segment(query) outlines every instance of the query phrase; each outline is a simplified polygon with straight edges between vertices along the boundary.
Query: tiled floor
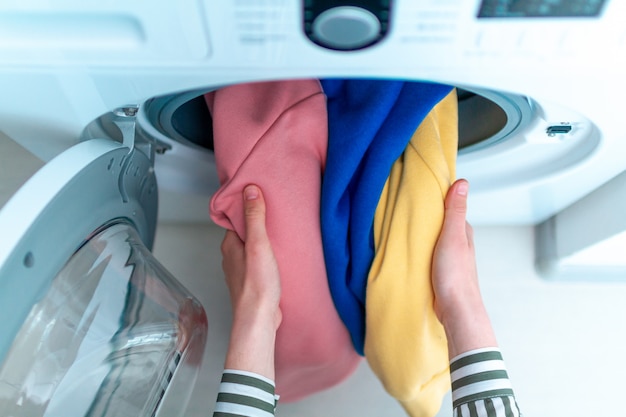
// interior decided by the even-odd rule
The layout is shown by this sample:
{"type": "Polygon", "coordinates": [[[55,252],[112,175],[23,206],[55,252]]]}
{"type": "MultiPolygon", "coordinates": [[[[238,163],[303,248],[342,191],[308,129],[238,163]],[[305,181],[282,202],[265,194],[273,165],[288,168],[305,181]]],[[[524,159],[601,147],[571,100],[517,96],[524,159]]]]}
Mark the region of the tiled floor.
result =
{"type": "MultiPolygon", "coordinates": [[[[626,285],[603,283],[549,283],[538,277],[533,268],[533,229],[529,227],[480,227],[475,229],[479,271],[484,297],[500,342],[523,412],[528,416],[602,416],[615,414],[616,401],[621,397],[626,364],[620,360],[626,340],[626,306],[626,285]]],[[[219,246],[223,232],[212,225],[189,225],[161,224],[154,254],[204,303],[210,322],[210,335],[202,371],[193,395],[188,417],[210,416],[225,353],[230,322],[230,307],[220,267],[219,246]]],[[[404,416],[403,411],[384,391],[364,363],[349,380],[337,387],[295,404],[280,404],[278,415],[283,416],[337,416],[404,416]]],[[[448,398],[438,417],[451,416],[448,398]]]]}

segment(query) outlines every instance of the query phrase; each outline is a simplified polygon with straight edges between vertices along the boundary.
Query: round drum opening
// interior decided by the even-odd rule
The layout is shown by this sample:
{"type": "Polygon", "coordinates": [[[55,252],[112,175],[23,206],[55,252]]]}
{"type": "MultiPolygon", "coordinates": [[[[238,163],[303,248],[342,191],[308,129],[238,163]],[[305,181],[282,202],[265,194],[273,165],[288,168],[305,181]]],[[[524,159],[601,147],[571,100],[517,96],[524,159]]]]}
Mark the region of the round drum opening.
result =
{"type": "MultiPolygon", "coordinates": [[[[213,137],[213,123],[204,98],[205,93],[221,87],[217,86],[212,88],[205,88],[155,97],[148,100],[140,106],[136,121],[135,140],[141,143],[149,142],[157,145],[155,151],[159,154],[154,161],[158,169],[160,186],[171,190],[186,190],[204,195],[210,195],[219,188],[216,172],[213,137]]],[[[501,92],[462,86],[457,88],[458,103],[459,137],[458,156],[482,150],[514,137],[534,119],[534,104],[527,97],[501,92]]],[[[112,113],[107,113],[89,124],[83,133],[83,139],[106,137],[122,142],[122,135],[113,121],[112,113]]]]}
{"type": "Polygon", "coordinates": [[[534,114],[534,104],[529,98],[517,95],[483,89],[465,88],[457,88],[458,104],[459,155],[477,151],[494,145],[500,142],[511,138],[530,123],[534,114]]]}
{"type": "Polygon", "coordinates": [[[172,115],[171,126],[175,133],[183,137],[189,142],[206,149],[214,150],[213,137],[213,125],[210,113],[203,96],[202,95],[194,98],[184,103],[174,111],[172,115]]]}
{"type": "MultiPolygon", "coordinates": [[[[532,104],[526,97],[486,90],[467,88],[457,88],[459,120],[459,153],[463,154],[479,150],[508,138],[511,134],[527,124],[532,114],[532,104]]],[[[147,121],[163,135],[183,144],[207,150],[213,150],[212,120],[203,97],[198,91],[156,98],[147,102],[144,109],[147,116],[147,121]]]]}
{"type": "Polygon", "coordinates": [[[507,114],[499,105],[483,96],[463,89],[457,89],[459,116],[459,149],[463,149],[482,142],[492,137],[502,130],[506,126],[508,118],[507,114]]]}
{"type": "MultiPolygon", "coordinates": [[[[527,97],[481,89],[457,87],[458,98],[459,154],[474,152],[511,137],[512,134],[528,124],[533,115],[533,104],[527,97]]],[[[138,121],[137,134],[158,141],[172,141],[196,150],[213,151],[213,124],[203,94],[211,90],[205,89],[157,97],[149,100],[141,106],[138,121]]],[[[104,130],[109,137],[120,141],[120,134],[111,121],[110,115],[104,115],[91,124],[98,125],[100,131],[104,130]]]]}
{"type": "Polygon", "coordinates": [[[197,150],[213,150],[213,125],[211,116],[204,98],[204,94],[213,89],[203,89],[152,98],[142,105],[138,119],[138,133],[158,140],[173,141],[197,150]]]}

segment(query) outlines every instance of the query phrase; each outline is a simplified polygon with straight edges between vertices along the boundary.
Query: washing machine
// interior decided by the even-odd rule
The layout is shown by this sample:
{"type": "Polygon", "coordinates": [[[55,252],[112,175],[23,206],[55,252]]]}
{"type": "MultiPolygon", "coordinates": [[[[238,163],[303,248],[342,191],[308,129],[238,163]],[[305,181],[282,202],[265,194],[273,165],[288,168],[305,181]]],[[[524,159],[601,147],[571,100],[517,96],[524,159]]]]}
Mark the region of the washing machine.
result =
{"type": "MultiPolygon", "coordinates": [[[[184,210],[193,198],[210,196],[218,187],[208,113],[201,100],[204,93],[230,84],[281,79],[341,77],[440,82],[458,87],[460,127],[458,175],[472,182],[469,219],[474,225],[532,225],[544,221],[626,169],[626,134],[621,124],[626,85],[626,3],[614,0],[376,0],[328,1],[257,0],[156,2],[147,0],[99,2],[28,0],[0,4],[0,135],[36,157],[44,166],[18,189],[9,191],[0,212],[0,403],[17,415],[104,415],[183,415],[184,407],[171,408],[168,397],[184,398],[196,375],[206,334],[206,317],[199,303],[150,253],[158,217],[185,221],[206,215],[184,210]]],[[[12,161],[12,147],[5,147],[4,161],[12,161]]]]}

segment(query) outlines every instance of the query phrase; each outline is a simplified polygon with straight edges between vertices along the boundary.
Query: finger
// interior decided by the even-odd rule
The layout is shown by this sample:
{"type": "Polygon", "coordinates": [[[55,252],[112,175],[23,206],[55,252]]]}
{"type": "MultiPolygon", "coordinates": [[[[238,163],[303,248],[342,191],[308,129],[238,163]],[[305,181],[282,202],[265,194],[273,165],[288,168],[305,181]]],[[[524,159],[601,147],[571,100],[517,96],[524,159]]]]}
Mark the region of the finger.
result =
{"type": "Polygon", "coordinates": [[[247,243],[264,240],[267,236],[265,221],[266,207],[264,197],[259,187],[255,185],[249,185],[244,188],[244,210],[246,230],[246,237],[247,243]]]}
{"type": "Polygon", "coordinates": [[[469,188],[469,184],[466,180],[462,179],[456,181],[449,189],[445,199],[445,211],[443,228],[445,232],[459,234],[466,232],[467,197],[469,188]]]}
{"type": "Polygon", "coordinates": [[[228,230],[225,234],[224,238],[221,245],[222,261],[222,268],[225,272],[227,270],[228,266],[234,263],[242,263],[244,259],[244,244],[239,237],[234,231],[228,230]]]}
{"type": "Polygon", "coordinates": [[[227,230],[222,241],[221,246],[221,251],[223,255],[230,252],[234,249],[239,247],[243,247],[243,243],[237,234],[237,233],[231,230],[227,230]]]}

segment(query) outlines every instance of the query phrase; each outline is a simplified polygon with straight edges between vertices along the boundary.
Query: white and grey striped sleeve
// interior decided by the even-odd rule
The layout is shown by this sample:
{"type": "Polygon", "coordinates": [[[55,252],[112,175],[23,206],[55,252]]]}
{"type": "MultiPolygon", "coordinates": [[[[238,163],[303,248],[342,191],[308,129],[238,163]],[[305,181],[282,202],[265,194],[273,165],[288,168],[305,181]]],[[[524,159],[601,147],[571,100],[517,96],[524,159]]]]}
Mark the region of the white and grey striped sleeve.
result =
{"type": "Polygon", "coordinates": [[[453,417],[520,417],[521,413],[517,405],[514,394],[500,351],[496,348],[484,348],[470,351],[455,357],[451,362],[450,366],[452,386],[452,396],[454,412],[453,417]]]}
{"type": "Polygon", "coordinates": [[[222,377],[216,405],[213,417],[271,417],[275,415],[275,408],[278,397],[275,393],[275,386],[273,381],[255,373],[245,371],[225,369],[223,373],[222,377]]]}

